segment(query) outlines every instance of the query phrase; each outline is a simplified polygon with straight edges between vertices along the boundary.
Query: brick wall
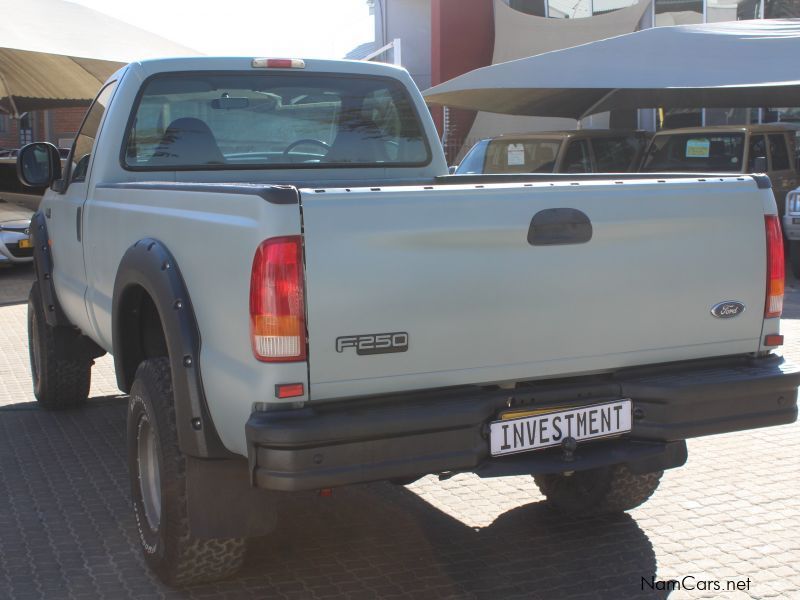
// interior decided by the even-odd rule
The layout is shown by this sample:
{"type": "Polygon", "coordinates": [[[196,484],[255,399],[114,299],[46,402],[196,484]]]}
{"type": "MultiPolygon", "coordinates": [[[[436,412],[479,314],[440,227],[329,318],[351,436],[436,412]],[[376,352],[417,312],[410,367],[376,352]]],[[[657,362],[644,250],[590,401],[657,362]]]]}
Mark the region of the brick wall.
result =
{"type": "Polygon", "coordinates": [[[50,126],[52,139],[46,140],[58,145],[58,140],[64,138],[74,138],[79,129],[87,109],[83,107],[77,108],[63,108],[50,111],[51,113],[51,122],[50,126]]]}
{"type": "Polygon", "coordinates": [[[0,115],[0,148],[16,148],[18,144],[18,138],[17,121],[5,115],[0,115]]]}
{"type": "MultiPolygon", "coordinates": [[[[82,122],[86,111],[86,107],[79,107],[75,108],[61,108],[49,110],[49,125],[45,115],[45,111],[36,111],[29,114],[33,128],[33,141],[47,141],[59,146],[59,140],[65,140],[74,138],[82,122]]],[[[20,146],[19,135],[19,121],[6,116],[0,116],[0,148],[16,148],[20,146]]]]}

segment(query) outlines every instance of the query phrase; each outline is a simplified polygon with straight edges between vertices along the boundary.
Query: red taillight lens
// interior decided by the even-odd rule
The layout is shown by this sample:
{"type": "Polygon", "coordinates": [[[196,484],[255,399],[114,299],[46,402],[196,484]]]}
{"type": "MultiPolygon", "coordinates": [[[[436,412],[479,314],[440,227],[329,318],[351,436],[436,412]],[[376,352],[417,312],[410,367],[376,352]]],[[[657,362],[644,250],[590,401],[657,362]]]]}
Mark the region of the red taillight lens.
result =
{"type": "Polygon", "coordinates": [[[306,359],[304,285],[301,236],[289,236],[268,239],[260,244],[254,257],[251,275],[250,300],[251,336],[254,355],[259,360],[267,362],[281,362],[302,361],[306,359]]]}
{"type": "Polygon", "coordinates": [[[765,318],[781,317],[783,305],[785,268],[784,263],[784,255],[782,233],[779,218],[775,215],[765,215],[767,246],[767,274],[766,291],[765,318]]]}
{"type": "Polygon", "coordinates": [[[279,384],[275,386],[275,396],[280,399],[295,397],[298,397],[304,395],[304,383],[296,383],[294,384],[279,384]]]}

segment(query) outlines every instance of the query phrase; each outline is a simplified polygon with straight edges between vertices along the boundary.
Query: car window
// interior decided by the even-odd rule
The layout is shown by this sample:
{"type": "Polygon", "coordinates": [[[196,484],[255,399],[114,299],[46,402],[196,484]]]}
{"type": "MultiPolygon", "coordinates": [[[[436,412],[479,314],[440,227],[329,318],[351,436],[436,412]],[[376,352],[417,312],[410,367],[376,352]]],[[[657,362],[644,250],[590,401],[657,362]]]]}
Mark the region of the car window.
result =
{"type": "Polygon", "coordinates": [[[112,96],[117,83],[112,81],[99,94],[87,113],[80,130],[73,144],[70,165],[70,182],[78,182],[85,181],[92,150],[103,116],[112,96]]]}
{"type": "Polygon", "coordinates": [[[755,171],[755,160],[760,157],[767,158],[766,142],[763,135],[752,135],[750,139],[749,152],[748,171],[753,172],[755,171]]]}
{"type": "Polygon", "coordinates": [[[782,134],[771,134],[768,136],[771,159],[771,170],[776,171],[789,170],[790,166],[789,154],[786,145],[786,137],[782,134]]]}
{"type": "Polygon", "coordinates": [[[591,172],[591,163],[589,155],[588,146],[586,140],[577,140],[569,143],[562,166],[561,171],[565,173],[587,173],[591,172]]]}
{"type": "Polygon", "coordinates": [[[141,170],[232,168],[285,168],[289,166],[325,167],[334,166],[420,166],[430,163],[431,154],[419,117],[405,88],[399,81],[382,77],[361,77],[349,75],[275,72],[254,74],[192,73],[161,75],[148,81],[135,108],[124,151],[124,163],[130,168],[141,170]]]}
{"type": "Polygon", "coordinates": [[[627,137],[605,138],[596,138],[591,141],[593,148],[598,172],[626,172],[630,170],[638,152],[640,147],[640,140],[635,136],[625,136],[627,137]]]}
{"type": "Polygon", "coordinates": [[[741,172],[744,149],[744,133],[705,133],[700,132],[688,134],[659,134],[654,137],[648,149],[641,171],[648,172],[741,172]]]}
{"type": "Polygon", "coordinates": [[[486,149],[490,140],[482,140],[476,144],[470,149],[456,169],[455,174],[480,174],[484,172],[484,164],[486,156],[486,149]]]}
{"type": "Polygon", "coordinates": [[[523,138],[513,139],[504,138],[491,140],[488,145],[484,169],[484,173],[552,173],[561,143],[559,139],[533,139],[523,138]]]}

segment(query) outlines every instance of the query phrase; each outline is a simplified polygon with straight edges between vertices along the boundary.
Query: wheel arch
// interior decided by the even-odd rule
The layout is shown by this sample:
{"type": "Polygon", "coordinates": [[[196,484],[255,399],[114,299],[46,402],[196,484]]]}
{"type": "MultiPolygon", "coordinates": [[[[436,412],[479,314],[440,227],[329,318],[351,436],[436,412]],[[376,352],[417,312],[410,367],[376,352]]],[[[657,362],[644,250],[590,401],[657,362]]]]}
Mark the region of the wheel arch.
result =
{"type": "Polygon", "coordinates": [[[188,291],[177,264],[165,244],[156,239],[144,238],[127,249],[120,263],[115,280],[112,302],[112,344],[117,382],[120,389],[127,393],[131,390],[136,370],[143,359],[167,355],[170,361],[178,436],[181,451],[187,455],[204,458],[220,458],[234,456],[222,445],[209,413],[203,387],[199,359],[201,347],[201,336],[188,291]]]}

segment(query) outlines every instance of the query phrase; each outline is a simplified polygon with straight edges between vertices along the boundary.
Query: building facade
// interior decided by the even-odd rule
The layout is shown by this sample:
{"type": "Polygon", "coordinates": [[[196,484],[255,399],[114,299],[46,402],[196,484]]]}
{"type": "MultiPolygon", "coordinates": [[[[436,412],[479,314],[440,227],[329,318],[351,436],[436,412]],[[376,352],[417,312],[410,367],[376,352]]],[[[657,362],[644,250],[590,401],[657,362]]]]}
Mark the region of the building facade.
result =
{"type": "MultiPolygon", "coordinates": [[[[387,50],[368,59],[400,63],[408,69],[422,90],[477,68],[657,26],[710,23],[738,20],[800,17],[800,0],[366,0],[375,17],[376,31],[374,50],[387,45],[402,48],[400,61],[387,50]],[[423,39],[427,32],[429,41],[423,39]]],[[[800,120],[800,108],[755,107],[751,109],[695,109],[622,111],[590,117],[580,124],[584,127],[636,127],[653,130],[664,127],[800,120]]],[[[477,139],[503,133],[571,128],[578,126],[575,120],[509,116],[433,107],[432,111],[449,159],[455,162],[477,139]]]]}
{"type": "Polygon", "coordinates": [[[18,120],[0,111],[0,149],[15,149],[35,141],[45,141],[50,142],[59,147],[70,147],[79,129],[86,111],[84,106],[74,108],[62,108],[24,113],[18,120]]]}

